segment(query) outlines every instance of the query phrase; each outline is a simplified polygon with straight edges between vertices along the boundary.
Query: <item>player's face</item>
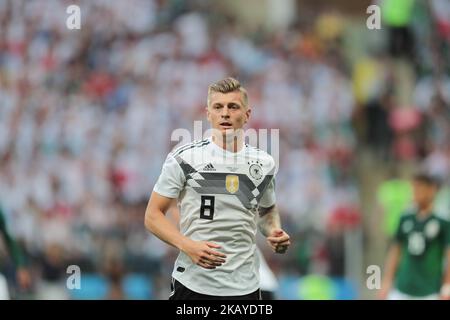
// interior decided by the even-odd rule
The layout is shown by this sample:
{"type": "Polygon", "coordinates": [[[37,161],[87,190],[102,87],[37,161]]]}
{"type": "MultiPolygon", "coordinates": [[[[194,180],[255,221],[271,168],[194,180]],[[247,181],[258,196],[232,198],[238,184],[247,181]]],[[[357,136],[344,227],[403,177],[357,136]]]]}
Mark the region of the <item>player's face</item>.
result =
{"type": "Polygon", "coordinates": [[[250,116],[251,110],[243,104],[241,94],[238,90],[234,92],[226,93],[215,92],[210,96],[210,104],[207,108],[207,117],[213,129],[217,129],[223,134],[228,134],[242,128],[248,120],[250,116]]]}
{"type": "Polygon", "coordinates": [[[417,206],[421,207],[425,207],[432,203],[434,199],[436,192],[436,187],[420,181],[414,181],[413,184],[413,191],[414,201],[417,206]]]}

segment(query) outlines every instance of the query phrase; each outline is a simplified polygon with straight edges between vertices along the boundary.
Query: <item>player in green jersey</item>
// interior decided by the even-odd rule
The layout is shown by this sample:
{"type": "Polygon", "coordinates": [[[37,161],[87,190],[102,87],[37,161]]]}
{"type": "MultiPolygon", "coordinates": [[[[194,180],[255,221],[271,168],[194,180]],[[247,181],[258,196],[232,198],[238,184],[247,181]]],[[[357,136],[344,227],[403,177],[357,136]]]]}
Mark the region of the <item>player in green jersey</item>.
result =
{"type": "MultiPolygon", "coordinates": [[[[7,226],[3,212],[0,205],[0,233],[16,267],[16,271],[17,281],[19,285],[22,289],[26,289],[30,287],[31,281],[30,273],[28,271],[25,267],[24,258],[22,253],[19,247],[9,231],[7,226]]],[[[9,293],[5,278],[0,273],[0,300],[9,299],[9,293]]]]}
{"type": "Polygon", "coordinates": [[[434,198],[438,190],[438,182],[434,177],[422,173],[416,175],[413,180],[413,192],[415,208],[401,217],[394,239],[389,251],[384,272],[384,277],[379,298],[396,300],[405,299],[450,299],[450,222],[436,216],[433,211],[434,198]]]}

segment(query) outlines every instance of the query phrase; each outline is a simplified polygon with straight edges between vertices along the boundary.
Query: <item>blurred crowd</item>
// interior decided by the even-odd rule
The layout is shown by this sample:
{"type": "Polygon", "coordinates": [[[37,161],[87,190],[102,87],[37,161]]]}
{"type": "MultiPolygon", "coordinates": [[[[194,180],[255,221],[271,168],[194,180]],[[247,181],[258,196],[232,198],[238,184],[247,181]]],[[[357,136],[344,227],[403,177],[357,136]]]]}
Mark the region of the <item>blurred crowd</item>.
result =
{"type": "MultiPolygon", "coordinates": [[[[145,207],[166,155],[179,141],[170,141],[173,130],[179,128],[192,130],[194,121],[204,119],[208,84],[230,75],[237,77],[248,90],[253,111],[249,127],[280,129],[280,168],[277,175],[277,199],[287,231],[298,243],[287,256],[267,259],[276,274],[287,272],[301,274],[321,271],[338,276],[343,276],[343,247],[333,237],[341,235],[343,228],[358,226],[361,218],[357,178],[353,169],[361,146],[375,150],[374,156],[387,161],[417,161],[447,180],[450,175],[450,80],[442,73],[438,79],[432,71],[435,53],[448,50],[449,28],[447,15],[439,21],[441,27],[430,50],[419,57],[401,56],[402,48],[372,53],[350,61],[345,51],[345,19],[337,13],[327,12],[315,17],[302,17],[284,31],[246,30],[220,6],[211,1],[155,0],[107,1],[75,1],[81,8],[81,30],[70,30],[65,27],[67,1],[49,0],[44,1],[0,0],[0,202],[12,230],[25,252],[36,283],[30,292],[20,294],[38,298],[71,297],[65,286],[67,265],[77,264],[84,273],[102,275],[109,285],[105,298],[127,298],[122,279],[131,274],[145,275],[153,288],[151,298],[168,297],[170,271],[176,252],[147,232],[143,224],[145,207]],[[395,89],[403,82],[412,82],[411,101],[404,105],[395,89]],[[430,59],[430,70],[419,69],[417,59],[430,59]]],[[[4,252],[0,251],[2,269],[7,275],[11,268],[4,252]]],[[[407,26],[417,43],[422,36],[407,26]]],[[[396,33],[386,33],[386,38],[395,41],[396,33]]],[[[436,0],[437,5],[448,8],[448,4],[436,0]]]]}

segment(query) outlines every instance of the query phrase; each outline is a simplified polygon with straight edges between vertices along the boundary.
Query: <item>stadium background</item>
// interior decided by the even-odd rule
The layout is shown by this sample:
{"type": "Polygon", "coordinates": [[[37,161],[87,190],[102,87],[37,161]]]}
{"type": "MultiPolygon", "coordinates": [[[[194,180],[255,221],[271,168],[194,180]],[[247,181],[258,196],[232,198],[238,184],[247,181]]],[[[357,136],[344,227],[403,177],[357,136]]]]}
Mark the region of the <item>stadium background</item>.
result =
{"type": "Polygon", "coordinates": [[[279,280],[279,299],[373,299],[377,292],[366,287],[366,266],[383,264],[387,243],[402,210],[410,205],[411,191],[407,180],[418,167],[440,176],[445,183],[436,205],[443,216],[449,216],[450,140],[450,2],[445,0],[388,0],[375,2],[381,6],[382,30],[369,30],[366,25],[368,1],[252,0],[245,1],[159,0],[100,1],[0,0],[0,202],[11,230],[24,250],[34,286],[24,292],[15,284],[14,267],[3,245],[0,249],[0,271],[6,275],[13,299],[123,298],[166,299],[169,292],[169,278],[176,252],[145,231],[143,221],[146,203],[166,155],[175,144],[169,140],[173,128],[193,128],[193,121],[203,119],[207,85],[230,74],[241,80],[248,89],[253,112],[250,127],[280,129],[280,169],[277,176],[277,198],[285,228],[294,240],[288,255],[273,255],[262,245],[267,261],[279,280]],[[82,290],[66,290],[67,265],[79,265],[82,272],[82,290]],[[81,6],[81,30],[66,29],[66,7],[72,3],[81,6]]]}

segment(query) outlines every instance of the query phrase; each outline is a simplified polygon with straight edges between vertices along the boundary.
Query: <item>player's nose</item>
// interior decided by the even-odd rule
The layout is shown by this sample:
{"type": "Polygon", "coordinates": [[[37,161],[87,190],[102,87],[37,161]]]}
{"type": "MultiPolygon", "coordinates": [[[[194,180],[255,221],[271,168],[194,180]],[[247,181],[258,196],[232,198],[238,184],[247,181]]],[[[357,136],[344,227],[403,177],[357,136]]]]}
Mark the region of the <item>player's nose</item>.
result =
{"type": "Polygon", "coordinates": [[[221,116],[227,118],[229,117],[229,110],[227,106],[225,106],[222,108],[222,112],[221,116]]]}

